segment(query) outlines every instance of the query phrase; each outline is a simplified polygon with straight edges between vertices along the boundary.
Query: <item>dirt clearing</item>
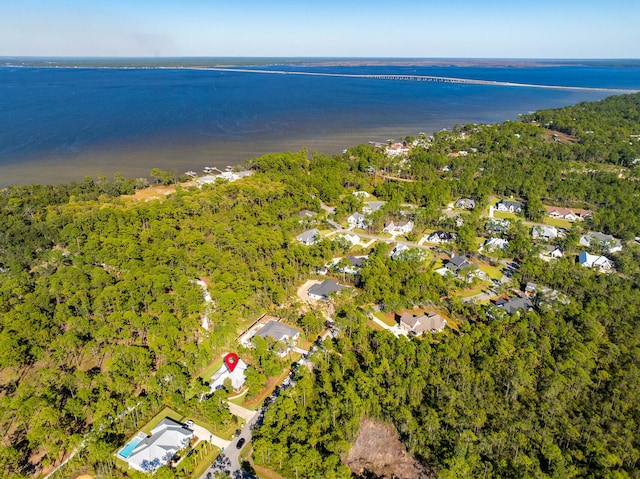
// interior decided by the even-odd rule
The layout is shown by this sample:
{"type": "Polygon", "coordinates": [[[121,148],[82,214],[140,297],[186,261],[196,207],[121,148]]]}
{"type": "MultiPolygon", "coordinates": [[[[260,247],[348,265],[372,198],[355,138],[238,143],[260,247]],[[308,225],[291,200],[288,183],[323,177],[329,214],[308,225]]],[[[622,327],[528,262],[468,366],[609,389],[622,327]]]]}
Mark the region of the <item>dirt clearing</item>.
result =
{"type": "Polygon", "coordinates": [[[428,479],[434,476],[426,471],[406,450],[404,446],[400,441],[398,433],[393,426],[370,418],[363,418],[357,437],[344,463],[349,467],[356,477],[363,478],[394,479],[428,479]]]}

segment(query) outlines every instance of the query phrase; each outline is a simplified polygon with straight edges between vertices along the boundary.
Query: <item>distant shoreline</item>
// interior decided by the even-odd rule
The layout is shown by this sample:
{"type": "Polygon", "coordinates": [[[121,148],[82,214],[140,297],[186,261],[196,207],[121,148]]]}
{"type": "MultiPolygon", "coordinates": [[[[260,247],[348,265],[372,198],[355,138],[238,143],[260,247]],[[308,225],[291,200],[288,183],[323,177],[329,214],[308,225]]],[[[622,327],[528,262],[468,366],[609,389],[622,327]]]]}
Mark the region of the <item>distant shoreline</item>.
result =
{"type": "Polygon", "coordinates": [[[621,66],[626,65],[640,67],[640,59],[568,59],[494,58],[441,58],[345,57],[157,57],[32,57],[0,57],[0,66],[19,67],[76,67],[80,68],[99,67],[167,68],[218,67],[274,66],[283,65],[311,67],[318,66],[440,66],[509,68],[526,67],[606,66],[621,66]]]}

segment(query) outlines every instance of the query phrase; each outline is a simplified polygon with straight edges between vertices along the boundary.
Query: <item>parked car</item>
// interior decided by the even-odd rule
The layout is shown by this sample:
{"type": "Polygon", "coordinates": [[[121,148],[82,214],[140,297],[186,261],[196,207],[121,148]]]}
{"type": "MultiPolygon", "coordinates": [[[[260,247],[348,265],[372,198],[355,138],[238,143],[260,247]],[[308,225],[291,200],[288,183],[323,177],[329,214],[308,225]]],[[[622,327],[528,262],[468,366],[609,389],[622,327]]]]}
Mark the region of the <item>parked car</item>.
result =
{"type": "Polygon", "coordinates": [[[238,442],[237,443],[236,447],[237,449],[241,449],[245,443],[246,442],[245,438],[240,438],[238,442]]]}

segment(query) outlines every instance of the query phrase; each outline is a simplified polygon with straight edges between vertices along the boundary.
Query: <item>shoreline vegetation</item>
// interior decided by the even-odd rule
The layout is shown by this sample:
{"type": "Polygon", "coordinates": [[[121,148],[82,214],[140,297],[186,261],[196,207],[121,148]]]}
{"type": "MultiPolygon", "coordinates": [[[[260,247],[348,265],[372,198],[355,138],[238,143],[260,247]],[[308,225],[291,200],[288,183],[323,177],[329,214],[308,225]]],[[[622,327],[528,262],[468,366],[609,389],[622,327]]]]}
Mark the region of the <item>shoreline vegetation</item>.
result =
{"type": "MultiPolygon", "coordinates": [[[[116,175],[112,181],[100,176],[61,185],[12,186],[0,190],[0,433],[0,475],[9,479],[43,476],[75,454],[54,479],[90,473],[100,478],[136,479],[143,476],[115,468],[114,452],[165,406],[215,427],[234,429],[227,402],[229,391],[212,391],[198,375],[217,357],[234,350],[247,364],[247,401],[257,401],[291,365],[291,357],[281,358],[277,342],[257,341],[253,349],[237,344],[238,335],[264,313],[301,329],[310,345],[323,330],[328,314],[333,332],[309,359],[314,368],[302,367],[267,409],[262,423],[252,434],[253,463],[287,477],[352,477],[345,460],[364,423],[381,420],[430,477],[636,477],[640,451],[640,292],[640,214],[640,93],[523,115],[518,121],[461,125],[428,136],[406,137],[393,145],[359,144],[333,156],[304,150],[256,156],[242,165],[254,174],[234,181],[201,186],[177,185],[179,172],[154,169],[150,175],[166,189],[135,202],[128,195],[153,192],[144,182],[116,175]],[[422,337],[402,336],[368,326],[369,312],[436,311],[456,325],[422,337]],[[592,213],[547,239],[533,238],[532,225],[542,223],[550,205],[592,213]],[[296,293],[305,282],[329,277],[350,287],[327,302],[308,302],[296,293]],[[368,206],[367,224],[356,232],[370,243],[354,247],[341,235],[351,216],[368,206]],[[606,273],[578,264],[576,257],[587,252],[611,259],[612,268],[606,273]],[[484,267],[484,280],[470,267],[452,275],[437,272],[456,258],[484,267]],[[365,257],[356,274],[326,264],[356,253],[365,257]],[[500,201],[521,209],[504,222],[491,214],[500,201]],[[478,244],[495,236],[509,243],[502,250],[480,253],[478,244]],[[331,232],[307,245],[295,238],[313,228],[331,232]],[[530,301],[530,307],[510,312],[498,306],[511,299],[530,301]],[[547,262],[540,257],[549,245],[562,250],[562,256],[547,262]],[[428,246],[420,238],[436,231],[448,240],[428,246]],[[411,225],[411,232],[382,233],[392,223],[411,225]],[[581,238],[590,231],[605,239],[584,245],[581,238]],[[211,301],[205,302],[197,278],[206,282],[211,301]],[[473,199],[473,208],[453,206],[462,199],[473,199]],[[413,245],[398,255],[393,245],[413,245]],[[206,307],[209,328],[201,327],[206,307]],[[462,296],[478,291],[478,301],[462,296]]],[[[163,465],[157,477],[175,477],[175,471],[163,465]]]]}

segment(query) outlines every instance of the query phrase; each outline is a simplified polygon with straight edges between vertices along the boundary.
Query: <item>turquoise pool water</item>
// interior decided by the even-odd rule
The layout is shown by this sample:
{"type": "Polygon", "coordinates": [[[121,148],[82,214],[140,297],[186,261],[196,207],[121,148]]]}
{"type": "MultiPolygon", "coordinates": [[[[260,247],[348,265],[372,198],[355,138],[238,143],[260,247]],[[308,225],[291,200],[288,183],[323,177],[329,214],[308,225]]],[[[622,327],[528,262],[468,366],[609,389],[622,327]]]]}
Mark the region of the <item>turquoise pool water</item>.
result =
{"type": "Polygon", "coordinates": [[[126,459],[131,455],[133,451],[136,447],[141,441],[141,439],[137,437],[134,437],[127,445],[118,452],[118,455],[124,459],[126,459]]]}

